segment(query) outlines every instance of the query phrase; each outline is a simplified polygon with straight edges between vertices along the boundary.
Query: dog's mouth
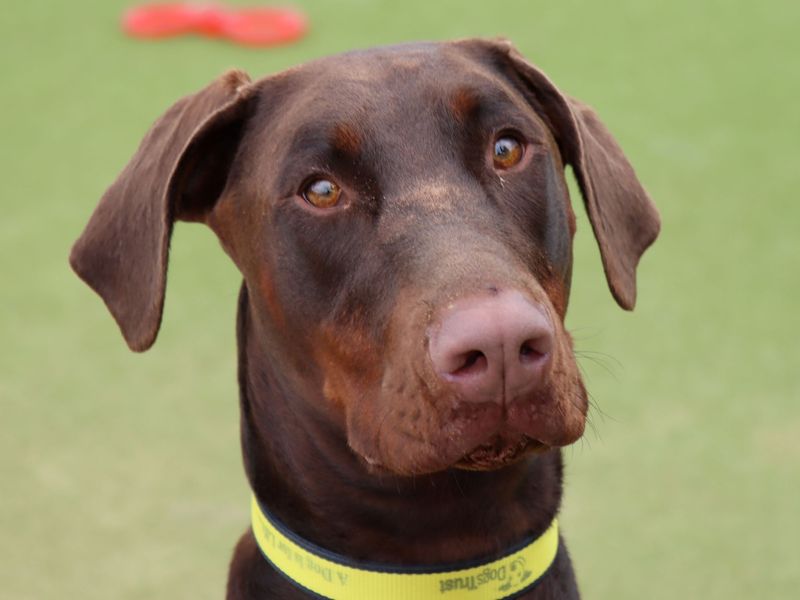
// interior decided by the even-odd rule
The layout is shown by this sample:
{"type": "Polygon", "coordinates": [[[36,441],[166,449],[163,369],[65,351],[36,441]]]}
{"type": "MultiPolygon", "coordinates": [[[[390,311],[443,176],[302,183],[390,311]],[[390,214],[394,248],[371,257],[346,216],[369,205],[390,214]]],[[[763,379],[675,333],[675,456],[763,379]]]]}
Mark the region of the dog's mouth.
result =
{"type": "Polygon", "coordinates": [[[516,440],[510,440],[498,434],[489,442],[479,445],[460,459],[453,467],[466,470],[478,470],[482,471],[495,470],[511,464],[530,454],[546,452],[551,447],[525,435],[516,440]]]}

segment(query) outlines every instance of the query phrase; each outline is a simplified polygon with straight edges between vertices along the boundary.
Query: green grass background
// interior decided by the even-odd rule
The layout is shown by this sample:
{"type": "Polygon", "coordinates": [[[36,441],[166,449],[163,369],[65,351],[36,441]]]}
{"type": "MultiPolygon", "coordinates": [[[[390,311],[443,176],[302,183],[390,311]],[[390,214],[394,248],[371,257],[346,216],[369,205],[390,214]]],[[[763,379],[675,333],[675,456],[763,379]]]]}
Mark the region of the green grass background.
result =
{"type": "Polygon", "coordinates": [[[233,65],[260,76],[321,55],[383,43],[480,35],[509,37],[566,91],[594,105],[621,142],[663,214],[664,234],[640,266],[639,308],[631,315],[617,309],[607,291],[587,219],[580,207],[575,277],[569,324],[574,331],[596,408],[584,441],[567,450],[568,471],[563,523],[585,598],[799,598],[800,592],[800,370],[798,301],[800,297],[799,189],[800,4],[791,0],[733,1],[531,1],[479,2],[297,1],[311,16],[311,35],[292,47],[254,51],[194,38],[147,44],[124,38],[116,26],[123,1],[6,2],[0,20],[0,581],[0,599],[221,598],[232,545],[247,525],[248,490],[240,463],[233,326],[238,275],[207,229],[181,223],[175,233],[164,323],[157,345],[143,356],[129,353],[104,305],[67,269],[67,252],[103,191],[130,157],[147,127],[170,103],[233,65]]]}

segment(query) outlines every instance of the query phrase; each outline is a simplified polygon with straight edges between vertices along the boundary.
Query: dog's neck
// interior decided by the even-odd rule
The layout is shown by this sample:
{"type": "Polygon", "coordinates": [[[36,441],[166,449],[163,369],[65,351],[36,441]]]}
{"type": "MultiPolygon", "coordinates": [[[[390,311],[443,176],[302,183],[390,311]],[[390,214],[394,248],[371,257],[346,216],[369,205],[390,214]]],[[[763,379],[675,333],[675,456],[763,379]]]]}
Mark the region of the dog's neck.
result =
{"type": "Polygon", "coordinates": [[[453,469],[430,475],[403,477],[373,472],[348,446],[344,432],[325,419],[306,413],[298,416],[297,407],[304,404],[298,394],[272,364],[263,334],[259,334],[243,287],[238,316],[239,376],[242,417],[242,444],[246,471],[256,497],[296,534],[324,548],[355,559],[398,564],[439,564],[495,556],[528,536],[543,533],[557,512],[561,497],[561,454],[557,451],[533,457],[497,471],[482,472],[453,469]]]}

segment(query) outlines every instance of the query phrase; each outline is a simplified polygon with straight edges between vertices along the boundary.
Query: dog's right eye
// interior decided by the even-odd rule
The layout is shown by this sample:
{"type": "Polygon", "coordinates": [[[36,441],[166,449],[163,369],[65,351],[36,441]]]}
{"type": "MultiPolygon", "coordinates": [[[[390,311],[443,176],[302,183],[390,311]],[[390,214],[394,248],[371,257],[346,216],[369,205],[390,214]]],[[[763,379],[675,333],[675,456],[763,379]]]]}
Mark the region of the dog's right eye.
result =
{"type": "Polygon", "coordinates": [[[522,159],[524,152],[523,146],[517,138],[511,135],[503,135],[495,140],[493,148],[493,164],[496,169],[505,170],[512,168],[519,163],[522,159]]]}
{"type": "Polygon", "coordinates": [[[340,199],[342,190],[336,183],[326,179],[315,179],[303,187],[302,194],[303,198],[312,205],[318,208],[330,208],[338,204],[340,199]]]}

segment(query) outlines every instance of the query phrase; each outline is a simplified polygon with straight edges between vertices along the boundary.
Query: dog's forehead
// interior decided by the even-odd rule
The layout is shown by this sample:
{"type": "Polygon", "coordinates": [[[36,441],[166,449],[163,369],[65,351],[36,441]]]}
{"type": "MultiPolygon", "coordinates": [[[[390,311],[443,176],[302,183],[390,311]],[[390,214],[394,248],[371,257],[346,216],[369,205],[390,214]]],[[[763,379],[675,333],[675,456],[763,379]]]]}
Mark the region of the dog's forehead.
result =
{"type": "MultiPolygon", "coordinates": [[[[451,43],[419,43],[375,48],[321,58],[281,73],[271,81],[282,83],[287,99],[280,117],[284,121],[315,121],[319,123],[352,122],[366,129],[372,120],[379,120],[383,127],[395,119],[418,119],[420,109],[433,109],[441,100],[450,103],[455,110],[467,110],[475,99],[481,98],[507,101],[512,104],[520,100],[507,80],[493,66],[488,54],[482,60],[480,53],[470,52],[460,45],[451,43]]],[[[271,85],[269,77],[264,84],[271,85]]]]}
{"type": "Polygon", "coordinates": [[[315,76],[356,84],[378,85],[390,82],[402,82],[411,83],[409,76],[421,77],[425,80],[431,77],[439,79],[448,76],[452,77],[461,74],[477,73],[480,69],[477,61],[456,44],[431,42],[388,46],[353,51],[341,54],[324,57],[308,63],[297,68],[298,73],[304,71],[315,76]]]}

